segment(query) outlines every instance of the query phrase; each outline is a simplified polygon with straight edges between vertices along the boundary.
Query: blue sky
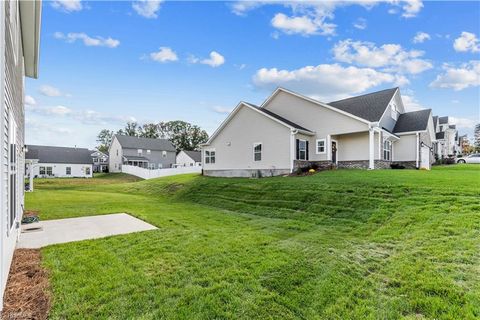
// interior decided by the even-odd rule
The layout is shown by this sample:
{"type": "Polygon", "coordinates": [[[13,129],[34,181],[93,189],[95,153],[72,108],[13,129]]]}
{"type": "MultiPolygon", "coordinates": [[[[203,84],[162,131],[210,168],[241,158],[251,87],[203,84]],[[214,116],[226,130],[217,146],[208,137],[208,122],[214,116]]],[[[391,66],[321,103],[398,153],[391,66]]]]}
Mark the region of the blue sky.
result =
{"type": "Polygon", "coordinates": [[[30,144],[94,147],[96,134],[103,128],[118,130],[127,120],[134,119],[141,123],[181,119],[199,125],[211,134],[229,112],[241,100],[259,104],[279,85],[325,102],[392,87],[399,86],[408,110],[432,107],[434,114],[452,116],[461,133],[472,134],[474,123],[479,122],[480,96],[480,2],[379,1],[317,2],[233,2],[73,1],[44,1],[43,8],[39,79],[26,81],[26,141],[30,144]]]}

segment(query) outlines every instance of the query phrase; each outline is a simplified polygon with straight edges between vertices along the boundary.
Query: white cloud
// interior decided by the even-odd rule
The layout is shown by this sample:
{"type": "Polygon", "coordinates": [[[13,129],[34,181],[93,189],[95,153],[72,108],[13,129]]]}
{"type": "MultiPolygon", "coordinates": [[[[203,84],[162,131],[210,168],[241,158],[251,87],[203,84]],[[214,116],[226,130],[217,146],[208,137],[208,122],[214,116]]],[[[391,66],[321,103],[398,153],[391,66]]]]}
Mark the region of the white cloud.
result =
{"type": "Polygon", "coordinates": [[[460,37],[456,39],[455,38],[454,44],[453,46],[456,51],[461,52],[471,52],[473,53],[480,52],[480,42],[478,38],[477,38],[475,34],[468,32],[462,32],[460,37]]]}
{"type": "Polygon", "coordinates": [[[335,44],[333,50],[334,58],[338,61],[357,64],[363,66],[378,68],[380,67],[389,68],[383,71],[393,71],[412,74],[418,74],[433,67],[429,60],[419,59],[419,57],[423,56],[425,52],[416,50],[407,51],[397,44],[385,44],[379,47],[370,42],[354,41],[348,39],[335,44]]]}
{"type": "Polygon", "coordinates": [[[465,89],[469,87],[473,87],[480,86],[480,60],[474,60],[467,63],[464,63],[457,67],[447,64],[443,66],[444,73],[437,75],[436,79],[431,83],[430,82],[430,87],[443,88],[450,88],[459,91],[465,89]]]}
{"type": "Polygon", "coordinates": [[[402,100],[405,108],[407,112],[416,111],[424,109],[426,109],[426,107],[420,104],[420,103],[416,98],[411,95],[406,95],[402,94],[402,100]]]}
{"type": "Polygon", "coordinates": [[[354,27],[358,29],[363,30],[367,28],[367,23],[366,19],[362,18],[358,18],[353,24],[354,27]]]}
{"type": "Polygon", "coordinates": [[[188,62],[193,64],[198,63],[208,65],[212,67],[217,67],[223,65],[225,62],[225,58],[219,53],[215,51],[211,51],[213,52],[210,52],[209,58],[204,59],[200,59],[192,55],[191,55],[187,58],[188,62]]]}
{"type": "Polygon", "coordinates": [[[222,114],[228,114],[234,109],[230,108],[227,108],[220,106],[214,106],[212,109],[214,112],[222,114]]]}
{"type": "Polygon", "coordinates": [[[140,15],[146,18],[153,19],[157,18],[158,17],[157,13],[160,8],[162,1],[160,0],[139,0],[132,3],[132,8],[140,15]]]}
{"type": "Polygon", "coordinates": [[[171,48],[167,47],[161,47],[159,48],[160,50],[159,51],[150,53],[150,58],[155,61],[163,63],[175,61],[179,60],[177,55],[171,48]]]}
{"type": "Polygon", "coordinates": [[[404,4],[402,7],[403,11],[404,10],[401,17],[408,18],[416,17],[420,11],[423,7],[423,4],[421,0],[407,0],[403,2],[404,4]]]}
{"type": "Polygon", "coordinates": [[[225,59],[222,55],[215,51],[212,51],[209,58],[201,60],[200,63],[208,65],[212,67],[217,67],[225,63],[225,59]]]}
{"type": "Polygon", "coordinates": [[[36,105],[36,101],[32,96],[28,95],[26,95],[24,99],[24,103],[29,106],[33,106],[36,105]]]}
{"type": "MultiPolygon", "coordinates": [[[[247,12],[264,5],[270,5],[283,6],[291,10],[291,13],[276,13],[271,22],[274,27],[288,34],[299,34],[304,36],[311,35],[331,35],[335,34],[336,25],[331,22],[334,18],[334,13],[337,8],[352,5],[359,5],[369,9],[378,4],[385,2],[378,0],[362,0],[340,1],[288,1],[266,0],[264,1],[236,1],[231,7],[233,13],[242,16],[246,15],[247,12]]],[[[401,1],[395,0],[388,0],[387,2],[395,7],[395,13],[402,12],[402,17],[409,18],[416,16],[424,6],[421,0],[405,0],[401,1]]]]}
{"type": "Polygon", "coordinates": [[[111,37],[105,38],[97,36],[96,38],[91,37],[84,33],[69,33],[65,35],[61,32],[54,32],[54,38],[64,40],[68,43],[73,43],[79,40],[83,41],[84,45],[89,46],[99,46],[112,48],[116,48],[120,43],[120,41],[112,38],[111,37]]]}
{"type": "Polygon", "coordinates": [[[39,90],[39,91],[42,95],[50,97],[54,97],[67,96],[67,95],[61,92],[58,88],[48,85],[42,85],[39,90]]]}
{"type": "Polygon", "coordinates": [[[450,122],[456,125],[457,129],[472,129],[476,126],[475,125],[479,123],[479,121],[478,116],[476,120],[472,118],[463,118],[453,117],[449,117],[450,122]]]}
{"type": "Polygon", "coordinates": [[[389,83],[393,84],[402,79],[391,74],[377,71],[371,68],[358,68],[353,66],[345,67],[338,64],[323,64],[315,66],[308,66],[293,70],[279,70],[276,68],[267,69],[263,68],[257,71],[253,78],[254,84],[258,87],[265,88],[270,90],[280,85],[319,99],[323,101],[339,99],[354,94],[358,94],[376,86],[389,83]]]}
{"type": "Polygon", "coordinates": [[[277,13],[274,17],[271,22],[272,26],[282,31],[287,34],[300,34],[305,36],[318,34],[327,35],[331,35],[335,33],[335,29],[336,25],[324,22],[324,19],[316,19],[312,17],[306,15],[300,16],[289,17],[282,13],[277,13]]]}
{"type": "Polygon", "coordinates": [[[62,138],[64,142],[64,135],[73,133],[72,129],[61,127],[54,125],[50,125],[44,122],[45,121],[40,121],[35,119],[25,118],[25,122],[29,136],[33,136],[37,137],[40,134],[45,134],[49,135],[49,144],[51,139],[59,136],[57,135],[63,135],[62,138]],[[52,137],[51,134],[55,134],[52,137]]]}
{"type": "Polygon", "coordinates": [[[413,39],[413,43],[422,43],[426,41],[431,39],[431,37],[428,33],[422,32],[417,32],[413,39]]]}
{"type": "Polygon", "coordinates": [[[51,6],[56,9],[61,11],[68,12],[81,11],[83,8],[81,0],[55,0],[51,2],[51,6]]]}
{"type": "Polygon", "coordinates": [[[242,70],[246,68],[248,66],[244,63],[242,64],[235,64],[234,67],[235,67],[239,70],[242,70]]]}

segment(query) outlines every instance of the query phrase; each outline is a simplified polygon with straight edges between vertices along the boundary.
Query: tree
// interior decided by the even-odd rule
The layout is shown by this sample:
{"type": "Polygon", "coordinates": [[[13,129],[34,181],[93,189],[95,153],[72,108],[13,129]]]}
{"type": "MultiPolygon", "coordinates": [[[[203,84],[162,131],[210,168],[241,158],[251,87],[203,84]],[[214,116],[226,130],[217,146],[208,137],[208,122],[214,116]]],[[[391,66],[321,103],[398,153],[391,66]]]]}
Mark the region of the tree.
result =
{"type": "Polygon", "coordinates": [[[476,151],[480,151],[480,123],[479,123],[475,126],[474,135],[474,148],[475,146],[476,151]]]}
{"type": "Polygon", "coordinates": [[[159,134],[158,125],[153,123],[147,123],[140,127],[139,128],[139,135],[140,137],[151,138],[159,138],[159,134]]]}
{"type": "Polygon", "coordinates": [[[125,135],[130,136],[138,136],[139,130],[138,124],[139,123],[131,121],[133,122],[128,121],[123,131],[125,135]]]}
{"type": "Polygon", "coordinates": [[[100,132],[97,136],[97,140],[96,140],[99,144],[97,147],[98,150],[102,152],[108,152],[109,147],[113,138],[114,132],[110,130],[106,129],[104,129],[100,131],[100,132]]]}
{"type": "Polygon", "coordinates": [[[157,125],[159,137],[170,140],[177,150],[194,150],[198,149],[200,144],[205,143],[208,139],[208,134],[198,126],[189,123],[184,121],[176,120],[177,121],[162,122],[157,125]]]}

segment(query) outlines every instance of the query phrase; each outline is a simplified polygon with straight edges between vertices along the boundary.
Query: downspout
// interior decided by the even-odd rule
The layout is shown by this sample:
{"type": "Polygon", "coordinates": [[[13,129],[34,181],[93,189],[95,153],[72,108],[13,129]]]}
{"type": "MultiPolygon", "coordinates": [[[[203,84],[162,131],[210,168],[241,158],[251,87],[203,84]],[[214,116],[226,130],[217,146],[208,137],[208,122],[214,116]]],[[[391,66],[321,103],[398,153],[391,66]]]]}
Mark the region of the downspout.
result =
{"type": "Polygon", "coordinates": [[[298,132],[298,130],[296,129],[291,129],[290,144],[290,173],[293,173],[294,171],[295,149],[295,136],[298,132]]]}
{"type": "Polygon", "coordinates": [[[417,131],[416,136],[416,167],[418,170],[419,166],[419,134],[417,131]]]}

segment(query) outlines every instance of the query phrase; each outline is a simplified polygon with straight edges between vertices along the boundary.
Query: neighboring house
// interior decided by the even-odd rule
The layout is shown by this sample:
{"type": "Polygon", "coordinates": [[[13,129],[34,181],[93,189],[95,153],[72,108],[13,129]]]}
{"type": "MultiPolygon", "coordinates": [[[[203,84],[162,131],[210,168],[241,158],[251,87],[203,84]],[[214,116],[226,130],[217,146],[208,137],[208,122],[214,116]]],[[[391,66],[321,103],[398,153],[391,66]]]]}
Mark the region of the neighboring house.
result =
{"type": "Polygon", "coordinates": [[[122,165],[131,165],[151,169],[171,168],[175,164],[176,158],[176,150],[172,143],[166,139],[160,139],[146,138],[131,136],[120,135],[116,134],[113,139],[109,149],[109,168],[110,172],[121,172],[122,165]]]}
{"type": "Polygon", "coordinates": [[[94,150],[96,151],[91,151],[91,156],[93,164],[93,172],[97,173],[108,172],[109,159],[108,155],[98,150],[94,150]]]}
{"type": "Polygon", "coordinates": [[[201,166],[201,151],[185,151],[181,150],[177,155],[176,158],[176,162],[175,166],[179,167],[194,166],[201,166]]]}
{"type": "Polygon", "coordinates": [[[0,141],[0,230],[1,234],[0,245],[0,310],[3,305],[3,297],[15,245],[20,234],[19,229],[24,207],[24,130],[25,124],[24,95],[24,77],[38,78],[38,70],[41,8],[41,1],[18,1],[9,0],[0,2],[0,141]]]}
{"type": "Polygon", "coordinates": [[[91,151],[85,148],[56,147],[52,146],[47,146],[27,145],[26,159],[29,161],[26,167],[26,175],[30,176],[32,173],[34,178],[39,177],[52,177],[89,178],[93,177],[93,167],[91,155],[91,151]]]}
{"type": "Polygon", "coordinates": [[[389,168],[392,163],[398,163],[411,168],[429,167],[433,161],[432,144],[435,138],[434,125],[430,109],[412,112],[405,112],[399,89],[395,88],[328,103],[324,103],[279,87],[260,107],[244,102],[239,103],[227,118],[202,147],[204,175],[217,176],[265,176],[287,174],[301,167],[309,166],[313,163],[321,167],[333,165],[343,168],[389,168]]]}
{"type": "Polygon", "coordinates": [[[435,115],[433,118],[435,130],[435,138],[434,151],[437,158],[442,159],[440,158],[454,157],[458,154],[460,149],[457,142],[458,138],[458,133],[455,125],[450,123],[450,120],[448,116],[439,117],[435,115]]]}

